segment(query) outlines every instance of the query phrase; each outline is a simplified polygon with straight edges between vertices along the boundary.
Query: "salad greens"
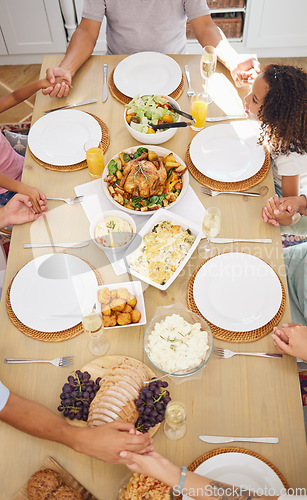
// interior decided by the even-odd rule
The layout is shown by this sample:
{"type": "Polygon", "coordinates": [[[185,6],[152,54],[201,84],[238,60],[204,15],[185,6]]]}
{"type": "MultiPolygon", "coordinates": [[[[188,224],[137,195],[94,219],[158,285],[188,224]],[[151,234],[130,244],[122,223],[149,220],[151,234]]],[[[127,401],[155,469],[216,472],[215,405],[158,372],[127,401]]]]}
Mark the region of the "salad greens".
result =
{"type": "Polygon", "coordinates": [[[127,109],[127,117],[131,113],[135,113],[135,115],[139,120],[139,124],[132,120],[130,122],[130,126],[139,132],[147,133],[148,129],[148,123],[150,122],[156,125],[159,122],[163,122],[162,118],[164,115],[168,115],[172,118],[172,122],[176,122],[178,119],[178,114],[171,110],[166,98],[152,95],[148,95],[140,96],[138,93],[130,103],[125,105],[127,109]]]}
{"type": "Polygon", "coordinates": [[[110,174],[115,175],[118,169],[117,163],[116,161],[112,159],[109,163],[108,166],[108,170],[110,174]]]}
{"type": "Polygon", "coordinates": [[[143,198],[139,196],[137,197],[131,197],[130,203],[135,207],[133,208],[140,208],[143,206],[152,207],[150,206],[162,204],[162,202],[168,193],[166,192],[162,194],[158,196],[159,195],[154,195],[148,198],[143,198]]]}

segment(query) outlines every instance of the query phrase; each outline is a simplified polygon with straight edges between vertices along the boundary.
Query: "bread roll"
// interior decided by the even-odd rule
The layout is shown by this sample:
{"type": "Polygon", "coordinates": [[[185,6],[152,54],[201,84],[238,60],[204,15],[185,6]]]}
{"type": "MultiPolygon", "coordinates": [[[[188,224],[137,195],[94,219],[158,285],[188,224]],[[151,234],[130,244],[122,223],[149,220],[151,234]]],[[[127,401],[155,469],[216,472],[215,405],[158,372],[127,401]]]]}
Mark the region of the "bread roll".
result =
{"type": "Polygon", "coordinates": [[[28,482],[27,487],[28,496],[29,500],[46,500],[62,485],[62,481],[60,475],[56,472],[50,469],[46,469],[39,471],[35,472],[31,477],[28,482]]]}

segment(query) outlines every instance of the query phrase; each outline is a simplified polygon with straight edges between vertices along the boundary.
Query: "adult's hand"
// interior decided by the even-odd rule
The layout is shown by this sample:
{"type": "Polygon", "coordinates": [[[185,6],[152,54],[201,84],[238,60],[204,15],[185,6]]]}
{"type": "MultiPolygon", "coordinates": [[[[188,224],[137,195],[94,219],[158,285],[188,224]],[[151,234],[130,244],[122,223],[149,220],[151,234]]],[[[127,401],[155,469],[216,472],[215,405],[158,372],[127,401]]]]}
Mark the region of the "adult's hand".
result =
{"type": "Polygon", "coordinates": [[[260,63],[256,58],[252,57],[244,61],[241,61],[233,70],[232,68],[231,74],[234,80],[237,87],[240,87],[246,85],[251,85],[257,76],[260,72],[260,63]]]}
{"type": "Polygon", "coordinates": [[[274,328],[274,332],[272,335],[273,340],[276,347],[281,353],[300,358],[307,361],[307,326],[296,324],[287,324],[289,325],[284,325],[280,328],[274,328]]]}
{"type": "Polygon", "coordinates": [[[115,463],[127,463],[128,459],[119,455],[124,450],[137,453],[144,453],[153,451],[152,440],[148,434],[140,434],[130,433],[134,428],[133,424],[121,422],[114,422],[91,428],[81,428],[76,431],[74,449],[77,451],[108,462],[115,463]]]}
{"type": "Polygon", "coordinates": [[[34,211],[29,197],[25,195],[20,194],[16,194],[1,210],[0,217],[0,227],[5,227],[11,224],[22,224],[27,222],[31,222],[45,215],[45,202],[42,200],[40,200],[41,209],[44,210],[37,214],[34,211]]]}
{"type": "Polygon", "coordinates": [[[48,68],[46,72],[46,79],[50,82],[50,86],[42,90],[43,95],[49,95],[51,98],[56,97],[66,97],[69,93],[71,88],[72,88],[71,84],[72,76],[69,71],[65,70],[60,67],[54,68],[48,68]]]}

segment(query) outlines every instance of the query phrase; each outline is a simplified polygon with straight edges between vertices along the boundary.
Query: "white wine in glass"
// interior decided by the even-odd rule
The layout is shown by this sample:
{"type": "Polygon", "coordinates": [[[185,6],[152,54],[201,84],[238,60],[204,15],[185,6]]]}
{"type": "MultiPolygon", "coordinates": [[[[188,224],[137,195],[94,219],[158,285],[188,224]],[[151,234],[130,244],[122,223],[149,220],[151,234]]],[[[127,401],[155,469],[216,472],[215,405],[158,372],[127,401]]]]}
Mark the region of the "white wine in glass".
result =
{"type": "Polygon", "coordinates": [[[210,250],[210,239],[215,237],[219,234],[221,225],[221,212],[219,208],[215,207],[207,207],[205,216],[203,220],[202,227],[203,234],[205,238],[199,243],[198,248],[198,252],[199,256],[203,258],[207,258],[207,254],[210,250]]]}
{"type": "Polygon", "coordinates": [[[200,69],[201,75],[204,80],[204,93],[208,99],[208,103],[211,103],[213,100],[208,93],[208,85],[209,79],[216,70],[217,58],[216,49],[212,46],[205,46],[203,49],[201,58],[200,69]]]}
{"type": "Polygon", "coordinates": [[[181,439],[185,435],[186,431],[186,422],[185,424],[186,416],[186,412],[184,403],[176,401],[170,401],[166,407],[165,416],[164,432],[167,437],[173,440],[181,439]]]}
{"type": "Polygon", "coordinates": [[[93,355],[98,356],[104,355],[108,351],[109,347],[109,343],[107,338],[103,334],[103,324],[101,316],[97,313],[94,308],[88,310],[84,312],[82,322],[83,328],[90,338],[88,346],[89,350],[93,355]]]}

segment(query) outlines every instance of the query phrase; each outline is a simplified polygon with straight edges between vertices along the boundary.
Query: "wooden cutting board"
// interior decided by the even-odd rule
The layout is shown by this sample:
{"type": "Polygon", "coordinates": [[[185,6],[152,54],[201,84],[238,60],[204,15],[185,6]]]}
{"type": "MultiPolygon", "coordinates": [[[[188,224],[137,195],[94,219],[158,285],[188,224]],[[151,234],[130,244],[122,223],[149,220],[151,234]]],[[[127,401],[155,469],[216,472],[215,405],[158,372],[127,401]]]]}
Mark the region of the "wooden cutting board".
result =
{"type": "MultiPolygon", "coordinates": [[[[60,465],[51,457],[47,457],[38,470],[51,469],[59,473],[65,486],[69,486],[76,489],[80,493],[83,500],[99,500],[90,492],[76,479],[67,471],[60,465]]],[[[28,500],[27,487],[26,483],[14,497],[13,500],[28,500]]]]}
{"type": "MultiPolygon", "coordinates": [[[[112,366],[122,358],[135,359],[127,356],[113,355],[99,357],[94,359],[82,367],[81,370],[82,372],[87,371],[90,373],[92,379],[94,380],[98,377],[104,377],[108,372],[112,366]]],[[[148,375],[148,380],[156,376],[154,372],[146,365],[140,361],[136,360],[141,364],[144,370],[148,375]]],[[[86,427],[87,423],[83,421],[79,421],[75,419],[71,421],[69,418],[66,418],[67,422],[73,425],[81,427],[86,427]]],[[[149,435],[152,437],[156,433],[162,423],[158,423],[155,427],[149,429],[149,435]]]]}

